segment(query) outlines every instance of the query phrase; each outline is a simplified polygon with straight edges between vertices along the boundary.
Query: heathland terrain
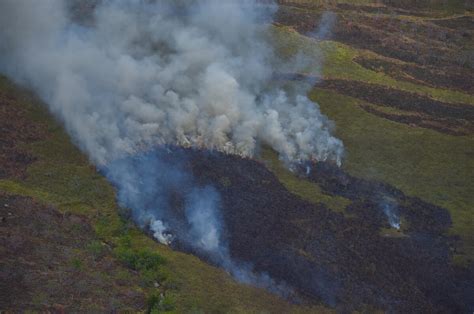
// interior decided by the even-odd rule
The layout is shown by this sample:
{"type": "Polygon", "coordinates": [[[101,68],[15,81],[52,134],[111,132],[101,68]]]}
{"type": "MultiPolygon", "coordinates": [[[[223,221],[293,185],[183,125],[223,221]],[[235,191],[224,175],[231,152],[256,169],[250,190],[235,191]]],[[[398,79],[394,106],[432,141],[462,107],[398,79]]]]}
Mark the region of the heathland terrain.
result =
{"type": "Polygon", "coordinates": [[[193,313],[224,312],[263,313],[355,311],[452,312],[472,311],[474,290],[474,11],[467,1],[282,1],[269,34],[280,55],[287,58],[302,50],[314,60],[302,73],[284,73],[276,79],[297,80],[316,77],[310,96],[336,125],[335,134],[344,141],[346,153],[342,168],[326,163],[317,164],[310,176],[304,178],[286,169],[272,150],[263,148],[258,161],[187,150],[189,167],[200,182],[213,182],[221,194],[225,219],[234,258],[253,261],[257,270],[264,270],[295,288],[295,293],[286,300],[264,290],[238,283],[227,273],[194,256],[157,243],[130,222],[128,211],[117,206],[114,189],[80,151],[34,95],[1,76],[0,86],[0,310],[69,312],[138,311],[193,313]],[[323,12],[330,10],[337,19],[331,34],[322,40],[313,36],[323,12]],[[385,211],[387,207],[395,210],[400,218],[400,229],[393,228],[385,211]]]}

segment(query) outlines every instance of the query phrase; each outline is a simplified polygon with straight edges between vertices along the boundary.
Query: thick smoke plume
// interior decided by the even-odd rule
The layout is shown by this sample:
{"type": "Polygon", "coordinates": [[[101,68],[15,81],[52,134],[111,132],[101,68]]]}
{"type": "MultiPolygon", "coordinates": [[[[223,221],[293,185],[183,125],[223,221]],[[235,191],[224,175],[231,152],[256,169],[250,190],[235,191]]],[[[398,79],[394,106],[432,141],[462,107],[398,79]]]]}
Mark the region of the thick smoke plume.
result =
{"type": "Polygon", "coordinates": [[[211,186],[200,186],[193,181],[193,176],[182,168],[177,147],[193,147],[250,157],[256,155],[261,144],[272,147],[288,165],[314,160],[331,160],[340,164],[344,147],[341,141],[331,135],[331,123],[320,113],[319,108],[302,93],[287,92],[272,81],[273,66],[278,62],[268,41],[268,19],[275,8],[270,5],[259,5],[252,1],[223,1],[211,0],[191,1],[184,5],[179,1],[123,0],[99,0],[90,18],[82,22],[68,10],[70,2],[58,0],[1,0],[0,5],[0,72],[32,89],[48,104],[51,111],[61,120],[76,143],[116,186],[121,204],[132,209],[135,220],[143,227],[149,228],[160,242],[169,244],[176,240],[193,250],[205,255],[242,280],[281,290],[269,277],[252,273],[251,268],[239,265],[230,258],[219,213],[219,193],[211,186]],[[166,154],[166,147],[173,147],[172,160],[166,154]]]}
{"type": "Polygon", "coordinates": [[[61,0],[2,0],[0,6],[0,51],[2,72],[34,88],[64,122],[69,131],[94,162],[103,164],[154,145],[169,144],[207,148],[252,157],[260,144],[269,145],[279,153],[282,159],[293,162],[311,159],[340,161],[343,148],[341,142],[330,134],[329,125],[316,106],[304,95],[290,95],[277,88],[268,88],[273,71],[269,65],[274,55],[264,36],[266,24],[257,23],[269,10],[248,1],[238,2],[210,0],[192,2],[189,6],[174,4],[170,1],[104,1],[95,9],[92,27],[72,23],[61,0]]]}

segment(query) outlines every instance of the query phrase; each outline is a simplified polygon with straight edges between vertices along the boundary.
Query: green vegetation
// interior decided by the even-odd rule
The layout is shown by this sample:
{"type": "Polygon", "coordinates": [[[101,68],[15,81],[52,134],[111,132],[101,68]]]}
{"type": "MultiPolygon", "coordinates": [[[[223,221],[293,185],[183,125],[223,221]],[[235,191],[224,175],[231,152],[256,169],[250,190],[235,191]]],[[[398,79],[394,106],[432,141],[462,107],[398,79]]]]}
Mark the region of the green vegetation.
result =
{"type": "Polygon", "coordinates": [[[164,259],[160,255],[155,252],[150,251],[146,250],[134,250],[130,248],[118,247],[116,250],[117,257],[129,267],[134,270],[141,271],[155,271],[159,270],[159,266],[164,263],[164,259]]]}
{"type": "Polygon", "coordinates": [[[88,252],[92,254],[96,259],[102,256],[104,252],[105,251],[104,246],[101,241],[95,240],[88,244],[86,248],[88,252]]]}
{"type": "Polygon", "coordinates": [[[165,259],[155,251],[151,250],[148,248],[137,248],[132,246],[131,238],[128,232],[119,238],[117,247],[114,250],[114,254],[120,261],[133,270],[140,272],[142,283],[145,287],[152,287],[156,285],[160,282],[163,282],[167,279],[162,267],[165,262],[165,259]]]}
{"type": "MultiPolygon", "coordinates": [[[[330,4],[339,4],[344,3],[358,5],[375,5],[379,3],[377,0],[331,0],[330,4]]],[[[319,7],[327,6],[329,1],[325,0],[298,0],[300,1],[295,1],[293,2],[296,5],[311,5],[319,7]]],[[[291,5],[292,3],[291,1],[287,3],[287,5],[291,5]]],[[[307,8],[305,6],[305,9],[311,9],[311,7],[307,8]]]]}
{"type": "MultiPolygon", "coordinates": [[[[452,234],[460,235],[464,243],[465,259],[474,259],[474,213],[471,208],[474,203],[474,192],[472,184],[474,180],[474,161],[472,157],[474,152],[474,137],[470,136],[456,137],[421,128],[416,128],[377,117],[365,111],[359,106],[362,102],[355,99],[324,90],[316,89],[310,93],[311,98],[319,103],[323,112],[336,122],[337,130],[336,134],[343,140],[346,150],[346,159],[343,166],[350,174],[360,177],[383,181],[393,185],[409,195],[415,196],[448,209],[452,215],[453,225],[451,230],[452,234]]],[[[456,261],[463,260],[462,256],[457,256],[456,261]]]]}
{"type": "MultiPolygon", "coordinates": [[[[324,307],[303,307],[290,304],[260,289],[236,283],[225,271],[209,265],[194,256],[175,251],[157,243],[120,216],[113,187],[105,180],[72,143],[60,124],[54,121],[42,106],[32,97],[0,77],[0,90],[5,93],[15,95],[15,105],[26,111],[31,122],[44,126],[47,134],[41,141],[20,146],[38,159],[27,168],[26,179],[0,179],[0,190],[8,193],[33,197],[37,201],[54,206],[64,213],[74,213],[85,217],[95,230],[97,238],[86,246],[85,251],[74,255],[67,261],[73,269],[83,272],[92,272],[81,259],[85,253],[97,260],[110,248],[114,258],[131,271],[122,271],[112,274],[100,274],[105,278],[114,277],[128,282],[131,276],[139,276],[140,286],[135,288],[147,294],[147,311],[151,313],[166,312],[216,312],[245,313],[328,312],[324,307]]],[[[361,101],[321,89],[314,89],[309,96],[320,105],[323,112],[336,122],[337,134],[344,142],[347,153],[343,168],[354,176],[383,181],[393,185],[408,194],[449,209],[453,220],[451,234],[459,235],[464,243],[463,251],[454,257],[454,263],[461,264],[474,260],[474,213],[472,209],[474,202],[474,136],[457,137],[393,122],[370,114],[360,107],[361,101]]],[[[457,91],[429,87],[395,79],[383,73],[369,70],[353,61],[358,56],[387,59],[369,51],[357,49],[334,41],[317,42],[299,34],[289,27],[272,27],[272,37],[283,57],[289,57],[300,50],[311,56],[313,61],[304,72],[308,74],[322,74],[326,78],[362,81],[426,95],[444,102],[474,105],[474,96],[457,91]]],[[[334,211],[344,213],[350,201],[344,198],[325,194],[318,185],[295,175],[284,167],[274,151],[267,148],[262,151],[262,158],[269,168],[289,191],[310,202],[323,204],[334,211]]],[[[405,236],[402,232],[384,228],[380,234],[395,237],[405,236]]],[[[41,293],[33,296],[34,302],[42,305],[49,296],[41,293]]],[[[447,1],[446,10],[459,10],[459,1],[447,1]]],[[[357,4],[374,4],[371,0],[348,1],[335,1],[357,4]]],[[[233,178],[222,178],[222,186],[231,186],[233,178]]],[[[323,0],[306,1],[323,5],[323,0]]],[[[397,111],[391,108],[383,108],[388,112],[397,111]]],[[[402,62],[389,58],[393,62],[402,62]]]]}
{"type": "MultiPolygon", "coordinates": [[[[333,0],[329,1],[325,0],[299,0],[299,1],[292,2],[297,5],[313,5],[318,9],[326,7],[330,4],[335,5],[340,4],[363,5],[361,6],[383,7],[383,3],[392,4],[396,7],[397,5],[402,7],[415,9],[416,8],[422,11],[427,15],[441,17],[468,12],[466,10],[470,8],[472,12],[472,6],[468,5],[468,1],[462,0],[419,0],[415,1],[411,0],[390,0],[386,1],[374,0],[333,0]]],[[[304,8],[307,10],[311,10],[311,8],[304,8]]],[[[290,1],[287,5],[291,5],[290,1]]]]}
{"type": "Polygon", "coordinates": [[[147,302],[148,307],[149,311],[148,312],[153,314],[158,313],[170,312],[174,310],[175,308],[174,302],[175,303],[173,295],[167,295],[165,296],[156,294],[152,294],[149,298],[147,302]]]}
{"type": "MultiPolygon", "coordinates": [[[[455,262],[463,264],[474,259],[474,213],[471,208],[474,203],[474,191],[472,185],[474,181],[474,162],[473,158],[474,136],[455,137],[430,130],[412,127],[383,119],[366,112],[359,105],[372,106],[355,99],[321,89],[316,89],[311,92],[311,98],[319,103],[323,112],[336,122],[337,134],[344,142],[346,150],[346,159],[343,167],[353,175],[365,178],[380,180],[393,185],[409,195],[417,196],[427,201],[446,208],[450,211],[453,222],[451,233],[461,236],[464,244],[463,251],[454,258],[455,262]]],[[[302,50],[312,58],[313,62],[308,65],[304,72],[311,75],[322,73],[324,78],[361,81],[366,83],[377,84],[429,96],[435,99],[449,103],[474,104],[474,96],[462,92],[419,85],[410,82],[397,80],[381,72],[376,72],[365,68],[353,61],[358,56],[386,59],[392,62],[404,63],[398,60],[382,57],[371,51],[356,49],[341,43],[330,41],[317,42],[300,34],[288,27],[279,26],[273,28],[272,35],[280,54],[287,58],[302,50]]],[[[330,205],[326,195],[321,195],[317,186],[311,186],[303,180],[299,180],[273,166],[273,170],[283,184],[291,191],[305,199],[322,202],[334,209],[339,206],[330,205]]],[[[397,109],[390,108],[382,108],[383,112],[400,113],[397,109]]]]}
{"type": "Polygon", "coordinates": [[[324,193],[318,185],[310,181],[300,177],[289,171],[279,159],[277,153],[266,147],[262,152],[261,157],[266,163],[266,165],[277,177],[282,184],[291,192],[305,200],[314,203],[322,203],[334,211],[346,214],[344,210],[350,204],[350,200],[339,196],[332,196],[324,193]]]}
{"type": "MultiPolygon", "coordinates": [[[[397,80],[381,72],[376,72],[365,68],[352,60],[358,56],[387,59],[370,51],[357,49],[338,42],[328,41],[317,42],[311,38],[301,35],[290,28],[281,26],[273,28],[272,37],[277,47],[280,54],[284,57],[288,58],[294,55],[299,51],[303,51],[312,60],[304,70],[305,74],[314,75],[323,74],[324,78],[362,81],[366,83],[377,84],[419,94],[426,95],[438,100],[449,103],[464,103],[474,105],[474,96],[462,92],[445,89],[439,89],[415,84],[410,82],[397,80]]],[[[390,59],[391,61],[402,63],[402,61],[390,59]]]]}
{"type": "Polygon", "coordinates": [[[81,260],[77,258],[73,258],[71,261],[71,263],[74,269],[78,270],[82,270],[83,269],[83,265],[81,260]]]}

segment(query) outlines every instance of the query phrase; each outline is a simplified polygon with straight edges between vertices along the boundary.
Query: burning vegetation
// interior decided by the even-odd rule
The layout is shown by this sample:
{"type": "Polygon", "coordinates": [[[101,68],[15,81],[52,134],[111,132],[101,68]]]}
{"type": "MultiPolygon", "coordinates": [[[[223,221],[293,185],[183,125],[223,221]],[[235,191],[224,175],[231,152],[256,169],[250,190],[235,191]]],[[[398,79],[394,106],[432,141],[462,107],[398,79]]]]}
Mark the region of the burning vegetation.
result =
{"type": "Polygon", "coordinates": [[[472,14],[451,18],[393,3],[358,5],[337,1],[328,8],[317,1],[295,4],[254,1],[224,3],[216,0],[201,0],[190,3],[157,1],[77,1],[47,0],[40,2],[6,0],[0,3],[0,70],[8,79],[33,91],[62,125],[52,121],[35,98],[0,78],[0,163],[0,209],[2,245],[0,309],[62,311],[170,311],[319,312],[323,311],[468,312],[474,308],[473,231],[471,180],[473,117],[472,87],[467,82],[473,72],[466,39],[472,37],[472,14]],[[39,281],[48,282],[43,293],[39,281]],[[81,152],[70,145],[69,137],[81,152]]]}

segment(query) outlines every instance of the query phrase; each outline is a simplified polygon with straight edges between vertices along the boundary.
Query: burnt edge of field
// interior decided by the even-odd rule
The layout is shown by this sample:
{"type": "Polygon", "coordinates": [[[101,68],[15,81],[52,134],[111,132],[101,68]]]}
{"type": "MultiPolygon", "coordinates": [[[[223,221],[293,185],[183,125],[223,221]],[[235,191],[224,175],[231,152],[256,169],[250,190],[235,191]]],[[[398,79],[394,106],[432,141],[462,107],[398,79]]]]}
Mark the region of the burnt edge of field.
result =
{"type": "Polygon", "coordinates": [[[456,103],[448,103],[436,100],[430,97],[416,93],[405,91],[382,85],[366,83],[361,81],[354,80],[332,79],[325,79],[319,77],[296,73],[277,73],[274,77],[275,80],[282,81],[296,81],[317,82],[315,87],[333,91],[346,96],[361,100],[365,102],[359,106],[366,111],[382,118],[416,127],[420,127],[434,130],[443,133],[455,136],[461,136],[474,134],[474,108],[471,104],[456,103]]]}
{"type": "Polygon", "coordinates": [[[360,56],[352,60],[365,68],[372,71],[384,73],[389,76],[397,80],[407,81],[417,84],[435,88],[445,88],[468,93],[474,96],[474,88],[472,83],[474,80],[474,75],[472,71],[464,68],[454,67],[443,68],[429,67],[425,67],[414,64],[401,64],[381,59],[369,58],[360,56]]]}
{"type": "Polygon", "coordinates": [[[430,21],[440,26],[441,26],[457,30],[461,30],[463,31],[471,29],[471,30],[474,29],[474,17],[472,16],[462,16],[460,17],[449,18],[443,19],[435,19],[430,21]]]}
{"type": "Polygon", "coordinates": [[[380,117],[404,124],[431,129],[444,133],[457,136],[468,135],[474,134],[474,107],[467,104],[454,104],[442,102],[429,97],[410,92],[403,91],[385,86],[365,83],[360,81],[336,80],[324,80],[318,84],[318,87],[335,91],[343,95],[349,96],[377,106],[364,105],[360,106],[365,110],[380,117]],[[381,109],[385,108],[395,108],[397,112],[385,112],[381,109]]]}
{"type": "MultiPolygon", "coordinates": [[[[184,162],[184,167],[192,172],[199,185],[212,185],[219,191],[221,199],[221,213],[225,228],[225,241],[230,245],[230,253],[236,260],[254,265],[256,271],[269,273],[275,280],[285,282],[297,292],[295,299],[305,302],[321,302],[341,310],[355,310],[370,307],[398,311],[464,311],[474,306],[471,296],[474,292],[469,284],[474,278],[473,268],[459,268],[452,264],[452,256],[460,245],[460,238],[445,236],[452,220],[447,210],[425,202],[415,197],[409,197],[393,187],[383,183],[355,178],[330,163],[312,164],[313,170],[308,179],[318,184],[326,194],[345,197],[352,202],[345,210],[348,215],[333,211],[322,204],[309,203],[289,192],[267,168],[263,162],[213,152],[167,147],[167,153],[163,155],[166,163],[184,162]],[[380,231],[391,228],[382,207],[387,200],[396,204],[402,220],[402,231],[397,235],[387,235],[380,231]]],[[[183,191],[174,191],[174,213],[184,222],[183,191]]],[[[174,249],[187,250],[184,244],[177,242],[174,249]]]]}
{"type": "MultiPolygon", "coordinates": [[[[450,21],[450,27],[443,26],[442,22],[431,20],[416,21],[397,18],[398,10],[388,7],[384,9],[378,8],[380,14],[360,14],[351,6],[340,6],[331,8],[337,16],[337,21],[332,32],[331,39],[359,49],[365,49],[370,50],[382,56],[401,60],[405,62],[417,64],[421,66],[442,67],[452,74],[467,68],[471,70],[474,66],[471,54],[464,43],[473,38],[474,34],[472,30],[462,27],[466,22],[461,19],[454,19],[450,21]]],[[[276,23],[292,27],[301,34],[311,37],[321,21],[322,10],[296,10],[292,7],[281,5],[274,19],[276,23]]],[[[403,12],[407,15],[416,16],[417,12],[403,12]]],[[[357,6],[362,10],[365,8],[357,6]]]]}
{"type": "MultiPolygon", "coordinates": [[[[372,4],[355,4],[347,2],[310,1],[292,2],[281,0],[276,1],[279,5],[304,9],[318,10],[323,9],[340,9],[348,11],[356,11],[370,13],[397,14],[410,15],[424,17],[431,17],[440,15],[443,15],[445,10],[450,8],[447,6],[440,5],[436,10],[433,5],[437,3],[429,0],[423,0],[414,2],[409,0],[383,0],[371,3],[372,4]]],[[[457,6],[457,11],[472,11],[474,6],[465,1],[465,3],[457,6]]]]}

